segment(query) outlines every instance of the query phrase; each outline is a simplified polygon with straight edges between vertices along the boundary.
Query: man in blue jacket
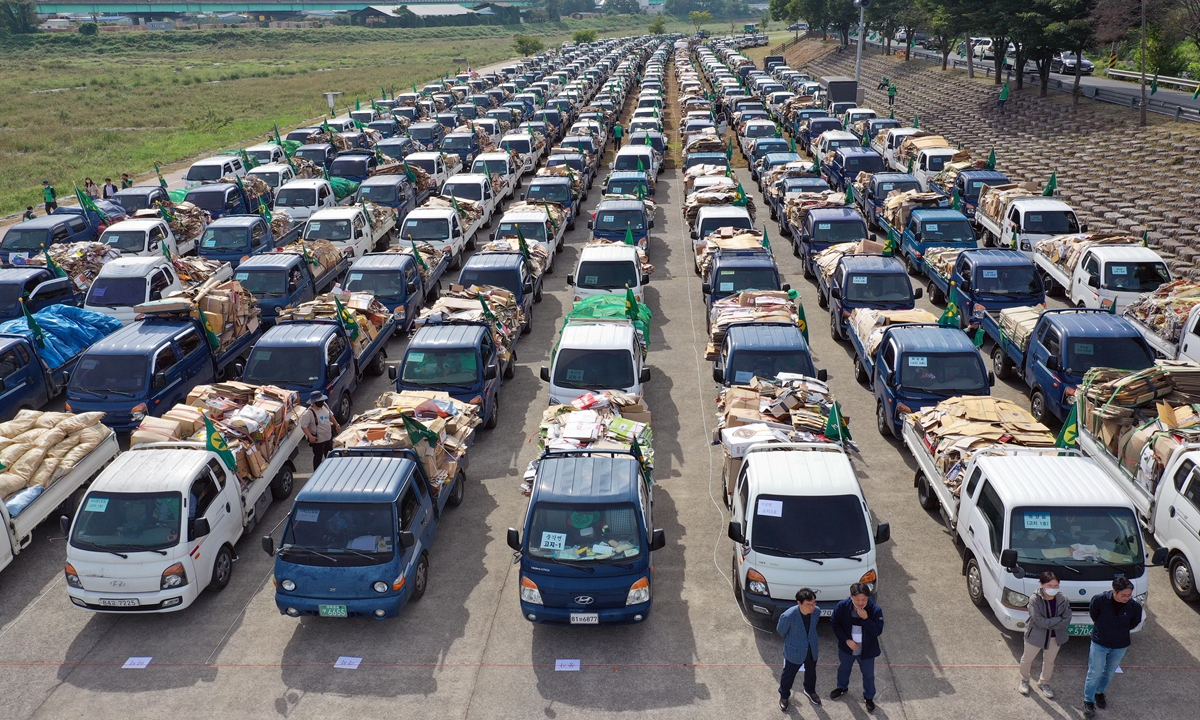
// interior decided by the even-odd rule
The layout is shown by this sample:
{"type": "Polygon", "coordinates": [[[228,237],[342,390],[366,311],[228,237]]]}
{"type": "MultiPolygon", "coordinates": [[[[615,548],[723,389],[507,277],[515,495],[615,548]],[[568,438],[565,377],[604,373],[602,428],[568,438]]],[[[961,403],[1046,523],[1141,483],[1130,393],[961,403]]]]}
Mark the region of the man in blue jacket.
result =
{"type": "Polygon", "coordinates": [[[818,654],[816,595],[810,588],[800,588],[795,597],[797,604],[782,613],[777,624],[777,632],[784,637],[784,650],[785,664],[781,675],[779,691],[780,697],[779,706],[784,713],[789,709],[791,691],[796,675],[802,666],[804,670],[804,693],[813,705],[820,706],[821,702],[816,692],[816,665],[818,654]]]}
{"type": "Polygon", "coordinates": [[[851,585],[849,597],[837,604],[831,617],[831,623],[838,642],[839,668],[837,672],[837,688],[831,692],[830,699],[837,699],[847,692],[853,664],[857,661],[862,671],[865,707],[869,713],[875,710],[874,697],[876,693],[874,666],[875,658],[881,654],[879,638],[883,631],[884,621],[882,610],[870,599],[870,586],[865,583],[855,583],[851,585]]]}
{"type": "Polygon", "coordinates": [[[1131,631],[1141,623],[1143,610],[1139,602],[1132,599],[1133,585],[1126,577],[1116,577],[1112,582],[1113,590],[1093,596],[1088,610],[1094,624],[1092,632],[1084,694],[1084,718],[1093,718],[1097,707],[1103,709],[1107,706],[1105,691],[1128,648],[1131,644],[1131,631]]]}

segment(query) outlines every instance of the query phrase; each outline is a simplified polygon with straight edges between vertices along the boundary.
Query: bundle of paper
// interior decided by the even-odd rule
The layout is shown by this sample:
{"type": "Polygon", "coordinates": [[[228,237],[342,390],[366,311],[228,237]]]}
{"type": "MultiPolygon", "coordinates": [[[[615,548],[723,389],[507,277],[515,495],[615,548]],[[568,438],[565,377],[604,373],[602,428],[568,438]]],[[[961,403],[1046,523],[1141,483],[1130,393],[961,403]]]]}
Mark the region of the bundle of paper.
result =
{"type": "Polygon", "coordinates": [[[720,152],[725,152],[727,146],[725,141],[719,136],[713,128],[705,128],[702,132],[694,133],[690,135],[684,147],[684,157],[695,152],[707,152],[711,153],[720,152]]]}
{"type": "Polygon", "coordinates": [[[409,177],[414,186],[417,195],[421,195],[433,189],[432,179],[428,172],[416,165],[411,165],[406,162],[402,161],[398,163],[390,163],[379,168],[376,173],[377,175],[392,174],[404,174],[409,177]]]}
{"type": "Polygon", "coordinates": [[[426,323],[434,324],[460,322],[485,322],[492,331],[498,347],[501,362],[507,362],[514,342],[525,323],[525,316],[514,295],[506,289],[494,286],[472,286],[465,288],[459,285],[452,285],[449,291],[444,292],[432,306],[423,309],[414,323],[414,331],[426,323]],[[485,313],[484,302],[488,308],[485,313]]]}
{"type": "Polygon", "coordinates": [[[961,248],[933,247],[928,249],[924,254],[924,260],[927,267],[931,268],[941,277],[947,279],[951,277],[954,265],[963,249],[961,248]]]}
{"type": "Polygon", "coordinates": [[[510,204],[506,212],[515,213],[529,212],[527,213],[548,212],[552,224],[555,229],[563,227],[568,221],[566,210],[563,206],[553,202],[537,201],[518,201],[510,204]]]}
{"type": "Polygon", "coordinates": [[[310,266],[314,277],[319,277],[329,270],[337,266],[343,257],[343,252],[327,240],[314,240],[310,241],[298,240],[283,247],[280,251],[301,254],[306,254],[310,260],[310,266]]]}
{"type": "Polygon", "coordinates": [[[935,464],[942,474],[942,480],[957,497],[965,467],[973,455],[982,450],[1004,446],[1039,448],[1052,448],[1055,443],[1055,437],[1048,428],[1038,422],[1024,409],[1011,401],[987,396],[960,396],[946,399],[928,411],[909,415],[915,426],[922,435],[925,446],[933,456],[935,464]]]}
{"type": "Polygon", "coordinates": [[[260,326],[261,310],[257,299],[236,280],[220,281],[211,277],[202,283],[190,286],[161,300],[148,302],[135,306],[136,313],[174,315],[185,314],[203,322],[219,338],[218,352],[222,352],[246,334],[255,332],[260,326]]]}
{"type": "Polygon", "coordinates": [[[1044,306],[1023,306],[1004,309],[1000,311],[999,323],[1004,336],[1014,343],[1023,351],[1028,347],[1029,340],[1040,316],[1045,310],[1044,306]]]}
{"type": "Polygon", "coordinates": [[[715,359],[730,324],[749,322],[799,324],[798,294],[793,296],[794,291],[779,291],[745,290],[717,300],[713,305],[710,316],[710,342],[706,352],[707,359],[715,359]]]}
{"type": "Polygon", "coordinates": [[[469,133],[474,134],[483,151],[489,151],[494,148],[495,143],[491,135],[485,131],[483,127],[476,127],[472,122],[458,127],[451,132],[456,133],[469,133]]]}
{"type": "MultiPolygon", "coordinates": [[[[528,253],[527,259],[531,273],[535,278],[542,275],[549,260],[549,250],[540,243],[535,242],[531,243],[527,242],[525,246],[528,253]]],[[[479,249],[479,253],[498,252],[522,252],[520,237],[513,235],[505,235],[488,242],[479,249]]]]}
{"type": "Polygon", "coordinates": [[[347,330],[351,336],[355,355],[358,355],[375,340],[383,326],[391,318],[391,313],[370,293],[351,292],[347,293],[332,292],[321,295],[310,301],[280,309],[278,313],[278,321],[295,320],[310,320],[316,318],[339,319],[346,323],[347,319],[339,317],[339,305],[354,325],[347,330]]]}
{"type": "Polygon", "coordinates": [[[887,326],[896,324],[929,323],[937,323],[938,317],[923,309],[905,310],[878,310],[867,308],[856,308],[851,313],[849,320],[851,327],[866,349],[869,356],[874,356],[887,326]]]}
{"type": "Polygon", "coordinates": [[[540,168],[535,175],[537,177],[566,177],[570,179],[573,194],[577,197],[584,197],[586,194],[585,179],[581,174],[577,173],[567,164],[558,165],[540,168]]]}
{"type": "Polygon", "coordinates": [[[206,210],[186,201],[177,204],[169,200],[156,202],[154,207],[134,211],[133,218],[161,218],[165,219],[173,234],[178,241],[194,240],[201,235],[211,221],[211,215],[206,210]]]}
{"type": "Polygon", "coordinates": [[[1116,234],[1094,234],[1083,233],[1057,236],[1035,242],[1035,251],[1047,257],[1057,265],[1072,273],[1086,250],[1097,245],[1115,245],[1140,246],[1140,239],[1132,236],[1116,234]]]}
{"type": "Polygon", "coordinates": [[[762,185],[771,196],[780,197],[783,193],[783,189],[775,185],[782,179],[794,177],[816,177],[812,172],[812,163],[805,161],[792,161],[782,166],[775,167],[762,173],[762,185]]]}
{"type": "Polygon", "coordinates": [[[791,126],[795,125],[795,119],[799,112],[804,109],[809,109],[820,106],[815,96],[803,95],[799,95],[788,100],[780,111],[780,114],[786,125],[791,126]]]}
{"type": "Polygon", "coordinates": [[[422,206],[423,208],[446,209],[453,209],[457,206],[461,221],[467,227],[477,224],[483,216],[483,206],[475,201],[463,199],[454,199],[438,196],[432,196],[422,206]]]}
{"type": "MultiPolygon", "coordinates": [[[[738,187],[723,184],[713,185],[689,192],[686,197],[682,210],[685,221],[690,225],[694,224],[700,208],[704,206],[713,206],[732,205],[738,198],[738,187]]],[[[743,190],[745,206],[753,221],[756,214],[756,207],[752,198],[746,196],[743,190]]]]}
{"type": "MultiPolygon", "coordinates": [[[[120,251],[113,247],[103,243],[93,242],[78,242],[67,244],[55,243],[50,246],[47,252],[54,261],[68,275],[77,291],[86,292],[105,263],[121,257],[120,251]]],[[[27,265],[46,266],[45,252],[32,253],[23,263],[27,265]]]]}
{"type": "MultiPolygon", "coordinates": [[[[644,399],[632,394],[608,391],[598,394],[588,393],[569,404],[549,406],[543,413],[538,436],[538,452],[582,450],[627,452],[633,450],[641,457],[642,465],[647,475],[651,475],[654,459],[651,416],[644,399]]],[[[539,463],[537,459],[529,463],[522,479],[521,491],[528,496],[539,463]]]]}
{"type": "Polygon", "coordinates": [[[259,204],[259,199],[268,197],[271,193],[271,187],[261,178],[255,175],[247,175],[243,177],[227,176],[220,178],[217,183],[240,184],[249,198],[252,209],[259,204]]]}
{"type": "Polygon", "coordinates": [[[372,224],[375,226],[385,223],[395,215],[396,211],[392,208],[374,203],[363,201],[361,204],[371,216],[372,224]]]}
{"type": "Polygon", "coordinates": [[[918,152],[923,149],[942,148],[948,148],[952,145],[942,136],[932,134],[924,131],[920,131],[906,137],[901,143],[898,153],[898,158],[903,164],[915,159],[918,152]]]}
{"type": "Polygon", "coordinates": [[[270,228],[271,228],[273,237],[281,237],[287,233],[291,228],[292,224],[292,217],[285,209],[280,208],[271,212],[270,228]]]}
{"type": "Polygon", "coordinates": [[[990,218],[999,219],[1010,201],[1017,197],[1027,197],[1036,195],[1036,187],[1013,183],[998,185],[984,185],[980,193],[978,209],[990,218]]]}
{"type": "Polygon", "coordinates": [[[315,162],[298,156],[291,158],[291,163],[295,170],[297,179],[314,179],[323,177],[323,168],[317,166],[315,162]]]}
{"type": "Polygon", "coordinates": [[[900,193],[894,191],[885,198],[883,210],[884,218],[892,227],[901,229],[907,224],[909,216],[912,210],[921,207],[939,207],[943,202],[945,197],[935,192],[921,192],[915,189],[900,193]]]}
{"type": "Polygon", "coordinates": [[[1192,310],[1200,301],[1200,283],[1185,279],[1180,279],[1162,285],[1154,291],[1140,296],[1125,308],[1124,316],[1140,322],[1161,338],[1172,343],[1178,343],[1182,336],[1184,328],[1192,310]]]}
{"type": "Polygon", "coordinates": [[[856,176],[853,182],[855,189],[861,197],[865,197],[873,173],[864,171],[860,171],[856,176]]]}
{"type": "Polygon", "coordinates": [[[829,442],[825,434],[835,400],[829,385],[816,379],[794,374],[782,374],[773,379],[755,377],[746,385],[737,385],[722,389],[717,401],[719,413],[714,442],[721,442],[727,457],[741,458],[748,446],[757,442],[829,442]]]}
{"type": "Polygon", "coordinates": [[[883,244],[867,239],[855,242],[841,243],[833,245],[819,252],[814,259],[824,277],[828,279],[833,273],[842,257],[849,254],[882,255],[884,248],[883,244]]]}
{"type": "Polygon", "coordinates": [[[214,260],[198,256],[172,255],[171,261],[178,274],[181,281],[184,285],[199,285],[207,281],[212,275],[223,267],[224,263],[214,260]]]}
{"type": "Polygon", "coordinates": [[[457,153],[452,153],[440,152],[442,158],[446,165],[447,171],[449,176],[452,176],[458,172],[462,166],[462,160],[457,153]]]}
{"type": "Polygon", "coordinates": [[[414,241],[388,248],[388,252],[394,252],[404,254],[413,255],[413,249],[415,245],[417,256],[422,260],[418,264],[423,280],[427,282],[432,272],[443,260],[445,255],[449,253],[449,248],[439,250],[429,243],[424,241],[414,241]]]}
{"type": "Polygon", "coordinates": [[[707,176],[723,176],[727,174],[728,170],[727,166],[702,164],[698,164],[684,170],[685,190],[689,192],[696,178],[707,176]]]}
{"type": "Polygon", "coordinates": [[[706,236],[695,248],[697,256],[697,262],[702,276],[706,276],[714,257],[719,250],[738,250],[761,249],[763,245],[763,234],[755,230],[747,230],[728,227],[720,228],[706,236]]]}
{"type": "Polygon", "coordinates": [[[980,159],[973,159],[969,152],[964,150],[955,154],[944,166],[942,170],[931,181],[936,185],[950,194],[959,173],[964,170],[973,169],[983,169],[987,161],[980,159]]]}
{"type": "Polygon", "coordinates": [[[788,193],[785,197],[785,215],[793,228],[801,228],[809,211],[816,208],[829,207],[838,207],[846,205],[844,193],[830,192],[814,192],[788,193]]]}

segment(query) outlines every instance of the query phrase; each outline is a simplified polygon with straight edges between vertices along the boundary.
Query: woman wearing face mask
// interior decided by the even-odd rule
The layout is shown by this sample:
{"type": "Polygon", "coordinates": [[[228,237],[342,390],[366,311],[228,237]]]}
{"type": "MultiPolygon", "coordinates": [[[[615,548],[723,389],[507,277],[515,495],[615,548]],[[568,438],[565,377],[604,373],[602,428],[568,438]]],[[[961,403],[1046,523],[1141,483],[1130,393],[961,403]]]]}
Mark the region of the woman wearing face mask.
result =
{"type": "Polygon", "coordinates": [[[1048,571],[1039,575],[1040,589],[1031,597],[1027,606],[1029,613],[1029,621],[1025,630],[1024,649],[1020,664],[1021,680],[1019,686],[1019,693],[1029,695],[1032,665],[1037,655],[1043,652],[1043,663],[1038,688],[1045,697],[1053,699],[1054,693],[1048,684],[1053,674],[1055,660],[1061,646],[1068,641],[1068,629],[1072,614],[1068,601],[1060,593],[1060,582],[1056,573],[1048,571]]]}

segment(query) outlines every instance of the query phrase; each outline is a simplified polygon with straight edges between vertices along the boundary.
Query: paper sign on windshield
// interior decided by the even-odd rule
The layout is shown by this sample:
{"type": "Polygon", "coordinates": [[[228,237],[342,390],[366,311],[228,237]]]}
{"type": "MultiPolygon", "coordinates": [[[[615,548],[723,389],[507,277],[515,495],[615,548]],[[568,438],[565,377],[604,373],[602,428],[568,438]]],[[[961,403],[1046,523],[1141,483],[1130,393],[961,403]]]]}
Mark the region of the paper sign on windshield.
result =
{"type": "Polygon", "coordinates": [[[818,223],[818,229],[821,230],[828,230],[832,227],[830,223],[818,223]]]}
{"type": "Polygon", "coordinates": [[[928,367],[928,358],[925,356],[909,356],[907,359],[909,367],[928,367]]]}
{"type": "Polygon", "coordinates": [[[931,223],[926,225],[926,230],[929,231],[937,231],[938,229],[938,224],[934,223],[931,223]]]}
{"type": "Polygon", "coordinates": [[[584,371],[581,369],[568,369],[566,375],[568,381],[580,382],[584,380],[584,371]]]}
{"type": "Polygon", "coordinates": [[[983,269],[982,274],[983,278],[988,279],[994,279],[998,278],[998,271],[994,269],[983,269]]]}
{"type": "Polygon", "coordinates": [[[319,518],[320,509],[301,509],[296,511],[296,522],[317,522],[319,518]]]}
{"type": "Polygon", "coordinates": [[[1112,274],[1115,275],[1128,275],[1128,267],[1121,265],[1110,265],[1109,267],[1112,274]]]}
{"type": "Polygon", "coordinates": [[[363,278],[363,273],[351,273],[349,279],[352,281],[357,281],[363,278]]]}
{"type": "Polygon", "coordinates": [[[738,383],[747,383],[751,381],[754,375],[752,371],[736,371],[734,381],[738,383]]]}
{"type": "Polygon", "coordinates": [[[594,285],[598,283],[598,276],[585,276],[584,281],[584,285],[594,285]]]}
{"type": "Polygon", "coordinates": [[[1027,529],[1040,529],[1051,530],[1051,517],[1049,513],[1026,512],[1024,515],[1024,527],[1027,529]]]}
{"type": "Polygon", "coordinates": [[[1094,345],[1089,343],[1074,343],[1074,353],[1081,355],[1094,355],[1094,345]]]}
{"type": "Polygon", "coordinates": [[[852,276],[852,284],[859,285],[866,285],[868,282],[868,278],[865,276],[852,276]]]}
{"type": "Polygon", "coordinates": [[[248,279],[250,273],[237,273],[235,276],[235,280],[239,281],[243,281],[248,279]]]}
{"type": "Polygon", "coordinates": [[[757,504],[757,515],[769,517],[782,517],[782,500],[774,500],[759,498],[757,504]]]}
{"type": "Polygon", "coordinates": [[[97,512],[101,513],[105,512],[109,502],[109,498],[89,498],[89,499],[85,507],[85,512],[97,512]]]}
{"type": "Polygon", "coordinates": [[[561,550],[565,548],[566,533],[561,533],[543,532],[540,545],[540,549],[555,550],[561,550]]]}
{"type": "Polygon", "coordinates": [[[602,221],[606,223],[610,223],[615,221],[615,216],[613,215],[604,215],[606,216],[602,216],[602,221]]]}

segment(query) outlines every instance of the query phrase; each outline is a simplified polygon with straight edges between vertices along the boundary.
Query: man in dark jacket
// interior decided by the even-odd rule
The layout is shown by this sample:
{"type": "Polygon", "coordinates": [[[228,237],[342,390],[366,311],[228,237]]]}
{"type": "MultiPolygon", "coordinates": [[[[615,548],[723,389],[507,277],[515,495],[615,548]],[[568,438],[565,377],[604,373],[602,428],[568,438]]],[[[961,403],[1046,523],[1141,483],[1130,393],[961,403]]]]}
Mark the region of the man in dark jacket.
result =
{"type": "Polygon", "coordinates": [[[1084,692],[1084,718],[1093,718],[1097,707],[1103,709],[1107,706],[1105,691],[1121,661],[1131,643],[1131,632],[1142,621],[1142,606],[1132,598],[1134,585],[1125,577],[1117,577],[1112,582],[1113,591],[1095,595],[1090,602],[1089,613],[1094,623],[1093,627],[1084,692]]]}
{"type": "Polygon", "coordinates": [[[879,638],[883,631],[884,621],[882,610],[870,599],[870,586],[862,582],[851,585],[850,596],[838,603],[833,612],[831,623],[838,642],[839,667],[837,673],[837,688],[830,694],[831,699],[837,699],[847,692],[853,664],[858,661],[863,677],[864,699],[868,713],[875,710],[874,697],[876,693],[874,669],[874,661],[881,653],[879,638]]]}
{"type": "Polygon", "coordinates": [[[804,694],[814,706],[822,703],[816,692],[816,664],[818,655],[817,632],[818,613],[815,592],[808,588],[801,588],[795,595],[797,604],[782,613],[777,623],[777,632],[784,637],[784,651],[785,663],[781,676],[779,690],[779,708],[786,713],[789,707],[791,691],[798,671],[804,669],[804,694]]]}

